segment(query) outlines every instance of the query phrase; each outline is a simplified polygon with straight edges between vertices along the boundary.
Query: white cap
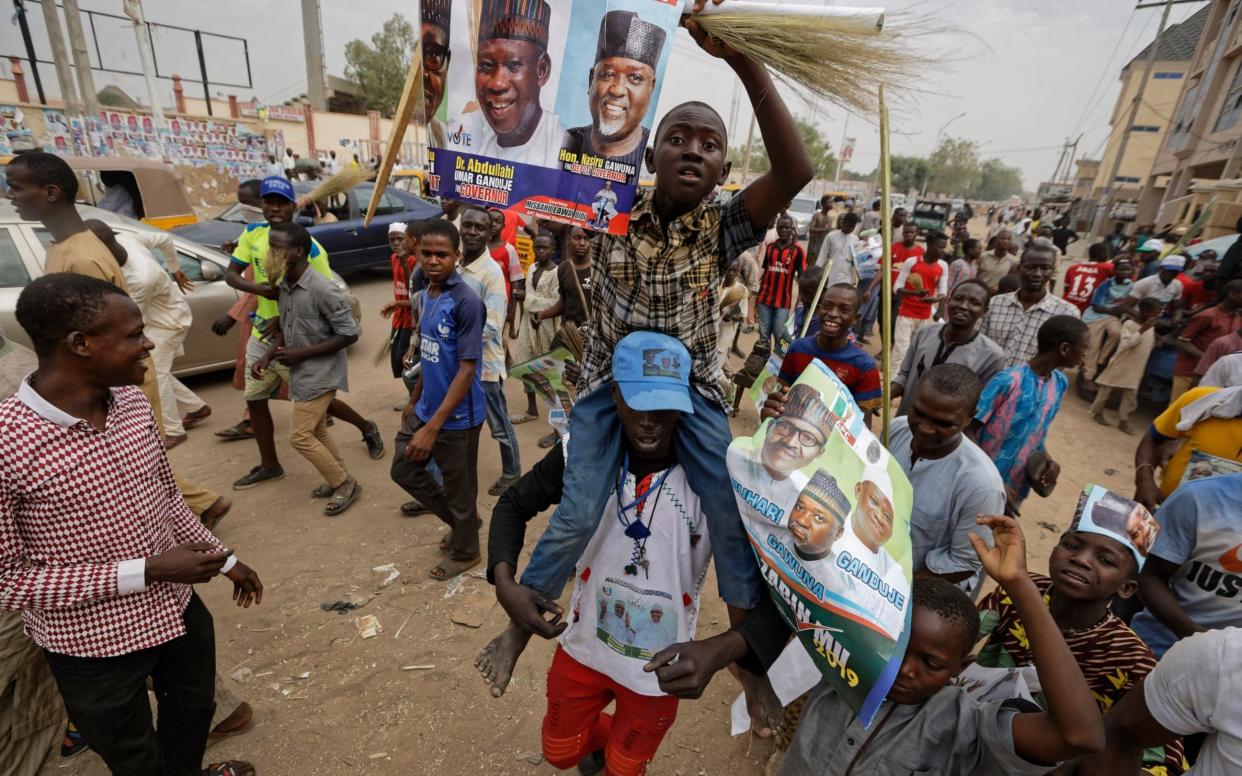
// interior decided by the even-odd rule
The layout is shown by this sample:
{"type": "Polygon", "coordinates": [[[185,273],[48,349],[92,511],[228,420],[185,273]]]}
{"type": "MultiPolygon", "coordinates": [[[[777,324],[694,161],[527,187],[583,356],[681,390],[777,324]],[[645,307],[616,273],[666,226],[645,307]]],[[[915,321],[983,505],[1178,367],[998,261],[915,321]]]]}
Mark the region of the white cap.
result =
{"type": "Polygon", "coordinates": [[[398,233],[405,234],[407,227],[407,223],[398,222],[394,222],[389,225],[388,234],[398,233]]]}
{"type": "Polygon", "coordinates": [[[1159,253],[1163,252],[1165,248],[1165,244],[1162,240],[1155,238],[1150,238],[1137,248],[1137,252],[1152,252],[1159,253]]]}
{"type": "Polygon", "coordinates": [[[1170,270],[1181,271],[1185,269],[1186,261],[1185,256],[1178,254],[1165,257],[1160,264],[1160,270],[1170,270]]]}

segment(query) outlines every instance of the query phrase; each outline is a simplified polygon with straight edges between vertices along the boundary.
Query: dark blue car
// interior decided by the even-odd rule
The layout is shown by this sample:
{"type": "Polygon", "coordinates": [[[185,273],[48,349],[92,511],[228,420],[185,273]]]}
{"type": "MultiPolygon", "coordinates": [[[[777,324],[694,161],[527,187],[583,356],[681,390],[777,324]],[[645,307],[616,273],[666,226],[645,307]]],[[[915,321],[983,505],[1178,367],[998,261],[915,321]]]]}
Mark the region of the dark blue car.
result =
{"type": "MultiPolygon", "coordinates": [[[[300,212],[298,218],[327,251],[332,269],[341,274],[373,267],[388,267],[391,253],[387,240],[388,226],[394,222],[406,222],[433,219],[443,214],[440,206],[409,193],[390,188],[385,191],[369,227],[363,227],[363,215],[374,190],[374,183],[366,182],[332,199],[327,209],[338,221],[313,226],[310,218],[300,212]]],[[[247,222],[241,206],[235,204],[213,219],[173,229],[176,235],[213,248],[237,239],[247,222]]],[[[309,193],[314,184],[302,182],[294,184],[299,196],[309,193]]]]}

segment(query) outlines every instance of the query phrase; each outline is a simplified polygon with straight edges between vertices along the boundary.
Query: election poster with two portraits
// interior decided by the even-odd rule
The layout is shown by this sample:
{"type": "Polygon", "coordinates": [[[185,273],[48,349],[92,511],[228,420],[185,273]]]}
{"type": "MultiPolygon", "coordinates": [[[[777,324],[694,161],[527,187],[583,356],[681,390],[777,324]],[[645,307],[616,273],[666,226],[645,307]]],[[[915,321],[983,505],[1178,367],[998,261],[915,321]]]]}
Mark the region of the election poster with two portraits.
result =
{"type": "Polygon", "coordinates": [[[788,391],[781,416],[766,420],[752,437],[739,437],[730,445],[726,459],[743,524],[772,597],[818,671],[857,712],[864,725],[869,724],[891,686],[904,655],[911,604],[912,559],[909,532],[913,490],[899,464],[865,425],[863,414],[840,379],[819,361],[813,361],[788,391]]]}
{"type": "Polygon", "coordinates": [[[431,186],[439,196],[617,234],[626,233],[663,78],[682,8],[677,0],[421,0],[425,109],[430,134],[431,186]]]}

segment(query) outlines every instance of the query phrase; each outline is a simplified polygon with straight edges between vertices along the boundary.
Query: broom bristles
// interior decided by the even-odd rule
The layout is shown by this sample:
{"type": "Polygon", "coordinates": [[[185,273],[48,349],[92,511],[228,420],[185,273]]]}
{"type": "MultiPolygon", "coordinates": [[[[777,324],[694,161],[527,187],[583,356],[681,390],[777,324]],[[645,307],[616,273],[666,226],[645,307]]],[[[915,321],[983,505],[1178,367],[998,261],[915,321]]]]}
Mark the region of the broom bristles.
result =
{"type": "Polygon", "coordinates": [[[364,167],[356,168],[350,166],[322,181],[307,194],[305,198],[314,202],[326,199],[349,190],[362,183],[373,178],[374,172],[364,167]]]}
{"type": "Polygon", "coordinates": [[[926,19],[903,19],[895,25],[890,16],[882,34],[860,32],[857,21],[848,17],[778,13],[733,12],[697,15],[695,19],[704,31],[722,40],[739,52],[770,67],[781,80],[812,102],[817,98],[830,100],[861,114],[877,113],[879,84],[886,83],[899,89],[926,76],[941,60],[919,52],[914,40],[936,31],[926,19]]]}

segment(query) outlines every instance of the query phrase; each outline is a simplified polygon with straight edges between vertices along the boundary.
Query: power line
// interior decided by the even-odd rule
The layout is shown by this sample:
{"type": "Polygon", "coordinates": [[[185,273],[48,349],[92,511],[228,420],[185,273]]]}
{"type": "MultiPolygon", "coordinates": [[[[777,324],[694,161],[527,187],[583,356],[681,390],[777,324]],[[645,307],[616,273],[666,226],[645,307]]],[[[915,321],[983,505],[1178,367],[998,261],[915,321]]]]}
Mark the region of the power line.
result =
{"type": "MultiPolygon", "coordinates": [[[[1124,41],[1125,36],[1137,13],[1137,9],[1132,11],[1114,48],[1103,68],[1100,76],[1083,110],[1070,134],[1080,131],[1088,118],[1100,105],[1107,90],[1101,90],[1101,88],[1112,71],[1112,64],[1124,41]]],[[[1139,33],[1137,40],[1143,40],[1153,19],[1149,17],[1146,23],[1139,33]]]]}

